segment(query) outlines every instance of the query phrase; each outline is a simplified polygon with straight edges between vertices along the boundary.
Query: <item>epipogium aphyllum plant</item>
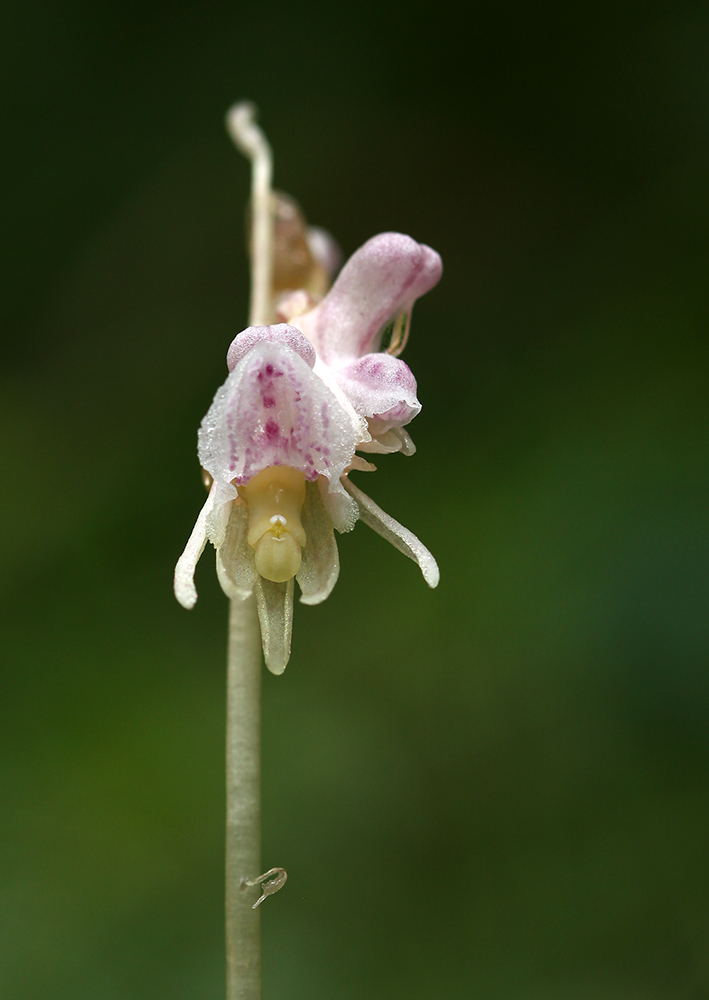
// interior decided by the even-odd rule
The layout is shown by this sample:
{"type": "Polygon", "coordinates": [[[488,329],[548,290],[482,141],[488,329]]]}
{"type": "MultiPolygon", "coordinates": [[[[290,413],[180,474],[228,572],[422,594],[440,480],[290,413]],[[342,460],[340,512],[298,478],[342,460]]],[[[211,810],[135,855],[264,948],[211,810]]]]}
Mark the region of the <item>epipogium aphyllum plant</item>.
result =
{"type": "Polygon", "coordinates": [[[235,337],[227,352],[228,373],[199,429],[198,453],[209,495],[175,570],[175,595],[186,609],[197,601],[193,572],[208,540],[215,547],[218,580],[230,601],[228,657],[226,909],[227,1000],[257,1000],[261,995],[260,902],[282,886],[287,875],[281,868],[260,873],[260,692],[261,648],[269,671],[281,675],[290,657],[295,579],[302,604],[317,605],[329,596],[340,572],[335,532],[348,532],[360,519],[418,564],[428,585],[435,588],[440,576],[433,556],[413,534],[381,509],[349,479],[351,472],[377,471],[361,454],[414,453],[415,447],[405,428],[420,410],[414,374],[398,356],[406,345],[414,302],[438,282],[442,268],[439,254],[405,235],[387,232],[371,238],[347,262],[329,287],[340,262],[336,244],[326,232],[308,226],[294,200],[271,189],[272,151],[256,123],[254,106],[241,102],[228,111],[227,128],[232,140],[252,160],[250,326],[235,337]]]}

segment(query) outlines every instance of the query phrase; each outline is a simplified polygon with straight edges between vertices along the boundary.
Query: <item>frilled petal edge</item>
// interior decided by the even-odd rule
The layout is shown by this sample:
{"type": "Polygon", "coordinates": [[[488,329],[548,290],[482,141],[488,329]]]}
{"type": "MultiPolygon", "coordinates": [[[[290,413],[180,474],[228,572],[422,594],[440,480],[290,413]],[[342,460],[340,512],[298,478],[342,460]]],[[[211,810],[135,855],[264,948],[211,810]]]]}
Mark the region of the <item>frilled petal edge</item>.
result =
{"type": "Polygon", "coordinates": [[[319,483],[308,483],[306,487],[306,496],[302,511],[302,522],[306,535],[307,541],[302,553],[302,564],[296,578],[302,593],[300,602],[307,605],[317,605],[328,597],[334,587],[339,575],[339,557],[332,519],[328,514],[321,495],[319,483]]]}

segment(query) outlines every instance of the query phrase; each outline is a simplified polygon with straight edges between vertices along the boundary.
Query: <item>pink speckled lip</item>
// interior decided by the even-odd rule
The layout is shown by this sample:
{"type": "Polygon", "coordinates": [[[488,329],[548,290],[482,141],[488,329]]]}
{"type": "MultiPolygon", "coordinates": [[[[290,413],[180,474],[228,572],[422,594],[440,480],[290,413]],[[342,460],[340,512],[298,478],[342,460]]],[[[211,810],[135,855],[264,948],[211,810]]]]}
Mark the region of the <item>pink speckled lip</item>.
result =
{"type": "Polygon", "coordinates": [[[356,435],[348,416],[334,394],[312,370],[304,350],[297,351],[290,344],[299,340],[312,349],[300,332],[282,324],[275,328],[251,328],[234,341],[249,345],[218,392],[201,426],[199,436],[199,455],[202,466],[217,480],[243,485],[262,470],[271,466],[288,466],[304,473],[307,480],[313,481],[321,475],[337,481],[348,465],[357,444],[356,435]]]}

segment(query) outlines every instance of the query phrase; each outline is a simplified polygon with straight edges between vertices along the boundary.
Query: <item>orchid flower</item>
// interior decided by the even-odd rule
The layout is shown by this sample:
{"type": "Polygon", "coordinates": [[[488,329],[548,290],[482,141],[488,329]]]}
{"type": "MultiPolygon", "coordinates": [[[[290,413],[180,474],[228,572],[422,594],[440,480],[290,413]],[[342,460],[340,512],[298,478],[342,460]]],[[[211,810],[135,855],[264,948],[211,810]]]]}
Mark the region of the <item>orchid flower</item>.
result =
{"type": "Polygon", "coordinates": [[[372,471],[376,468],[355,452],[413,454],[415,447],[405,428],[420,410],[415,379],[407,365],[397,357],[406,343],[414,301],[438,283],[442,269],[439,254],[405,235],[387,232],[369,240],[346,263],[330,291],[316,304],[309,291],[288,292],[278,303],[279,324],[249,327],[236,337],[227,351],[228,376],[200,425],[198,455],[211,489],[175,571],[175,596],[184,607],[191,608],[197,599],[193,573],[208,540],[215,546],[219,582],[230,599],[245,599],[255,592],[267,667],[276,674],[284,672],[290,653],[295,578],[304,604],[315,605],[329,597],[339,574],[339,561],[334,532],[350,531],[359,518],[418,564],[428,585],[435,588],[440,576],[434,557],[412,533],[388,515],[348,479],[351,470],[372,471]]]}

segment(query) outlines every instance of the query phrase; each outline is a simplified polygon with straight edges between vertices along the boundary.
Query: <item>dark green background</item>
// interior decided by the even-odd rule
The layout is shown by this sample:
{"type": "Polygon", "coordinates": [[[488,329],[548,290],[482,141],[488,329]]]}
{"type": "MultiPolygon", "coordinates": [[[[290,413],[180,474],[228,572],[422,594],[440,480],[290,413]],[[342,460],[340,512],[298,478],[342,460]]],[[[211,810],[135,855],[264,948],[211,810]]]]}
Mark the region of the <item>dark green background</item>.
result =
{"type": "Polygon", "coordinates": [[[223,738],[226,605],[207,554],[198,572],[199,605],[188,615],[171,596],[171,572],[204,498],[195,452],[196,428],[225,372],[225,348],[246,322],[248,274],[242,236],[249,167],[227,142],[222,115],[235,98],[254,98],[276,153],[276,181],[351,252],[375,232],[399,228],[442,252],[445,278],[417,307],[407,358],[425,408],[412,427],[419,454],[387,457],[360,485],[428,544],[441,562],[442,585],[430,593],[412,565],[362,525],[341,541],[342,579],[324,606],[297,609],[292,661],[284,677],[264,680],[264,864],[287,867],[288,887],[263,907],[265,1000],[691,1000],[709,996],[709,672],[706,373],[709,290],[709,15],[703,2],[482,2],[459,14],[445,4],[213,4],[12,0],[4,8],[0,50],[3,204],[0,549],[3,623],[0,705],[0,996],[5,1000],[214,1000],[223,998],[223,738]]]}

